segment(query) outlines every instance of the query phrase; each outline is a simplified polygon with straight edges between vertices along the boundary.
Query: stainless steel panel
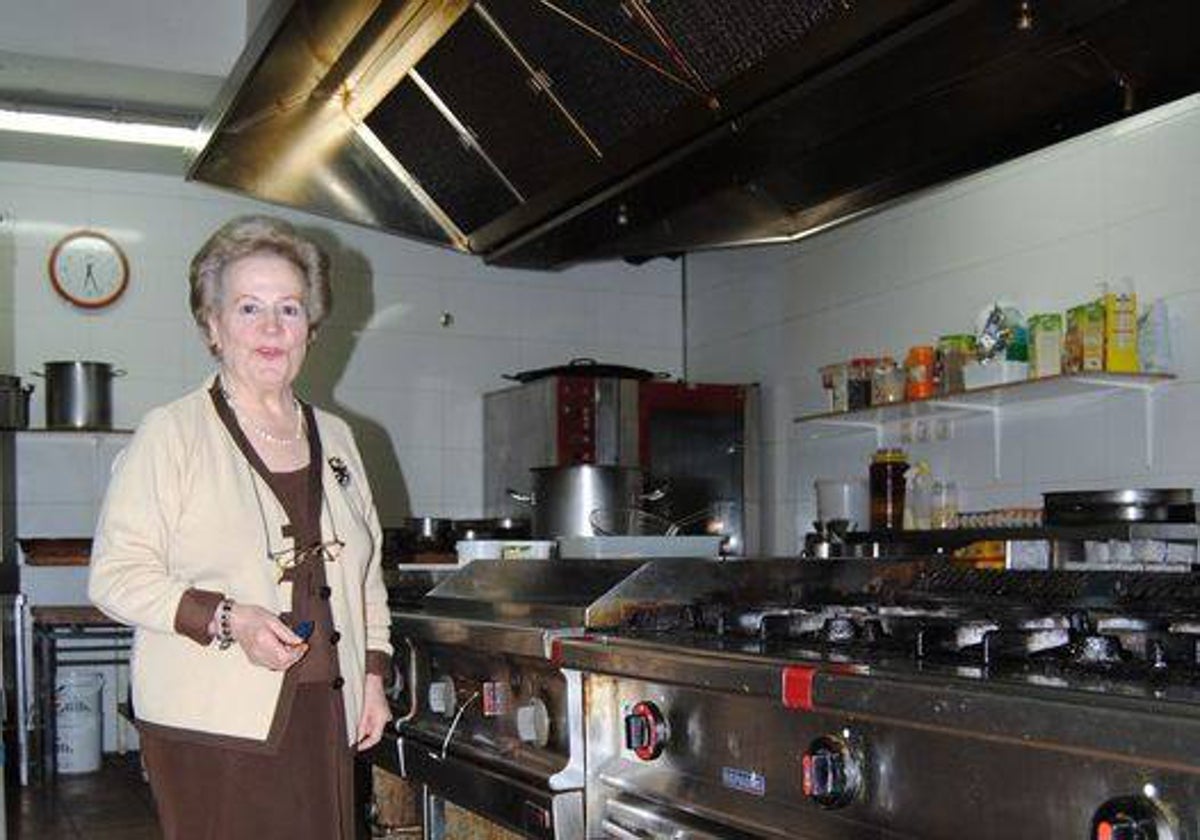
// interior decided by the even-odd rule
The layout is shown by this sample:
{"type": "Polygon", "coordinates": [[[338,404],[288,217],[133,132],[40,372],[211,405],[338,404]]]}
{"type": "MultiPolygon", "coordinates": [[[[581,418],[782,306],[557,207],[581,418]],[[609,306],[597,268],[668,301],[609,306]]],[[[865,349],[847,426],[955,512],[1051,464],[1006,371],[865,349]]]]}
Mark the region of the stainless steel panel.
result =
{"type": "MultiPolygon", "coordinates": [[[[1173,837],[1186,840],[1197,837],[1195,808],[1200,799],[1199,739],[1194,726],[1179,730],[1180,754],[1191,752],[1191,760],[1163,766],[1125,749],[1142,727],[1155,724],[1153,715],[1130,712],[1113,716],[1103,735],[1110,743],[1107,750],[1084,751],[1030,737],[994,738],[959,729],[955,724],[956,702],[944,699],[945,718],[941,726],[904,723],[903,718],[873,719],[819,709],[800,713],[752,696],[704,691],[686,686],[594,675],[588,678],[588,836],[603,837],[605,812],[612,798],[629,793],[756,836],[816,840],[862,840],[885,837],[906,837],[927,840],[1006,840],[1011,837],[1078,838],[1090,836],[1092,815],[1109,798],[1153,792],[1168,812],[1177,808],[1173,837]],[[801,786],[801,755],[817,737],[833,734],[852,743],[860,756],[863,779],[862,793],[842,809],[827,810],[806,799],[801,786]],[[650,700],[662,710],[671,731],[667,745],[659,759],[643,762],[623,747],[623,716],[635,703],[650,700]],[[728,783],[739,774],[754,774],[759,783],[752,791],[728,783]]],[[[1068,725],[1075,706],[1052,712],[1041,728],[1068,725]]],[[[858,693],[870,698],[874,687],[862,680],[858,693]]]]}
{"type": "Polygon", "coordinates": [[[781,705],[784,669],[798,665],[815,669],[812,685],[814,704],[821,712],[929,731],[950,730],[988,741],[1033,742],[1039,747],[1124,761],[1133,756],[1147,766],[1167,768],[1191,767],[1200,774],[1200,706],[1193,702],[1160,703],[1163,693],[1147,686],[1142,696],[1080,692],[1032,681],[1025,685],[987,678],[981,669],[943,669],[921,673],[908,663],[869,665],[846,661],[822,661],[818,650],[807,660],[799,658],[800,648],[791,649],[792,657],[764,655],[752,642],[746,645],[755,652],[738,653],[735,649],[705,650],[664,643],[594,636],[562,640],[562,661],[568,667],[755,698],[781,705]],[[1113,734],[1124,731],[1138,737],[1113,740],[1113,734]],[[1136,730],[1129,728],[1136,718],[1142,719],[1136,730]]]}
{"type": "Polygon", "coordinates": [[[600,377],[596,379],[595,460],[596,464],[634,466],[639,465],[639,424],[638,381],[633,379],[600,377]]]}
{"type": "Polygon", "coordinates": [[[529,505],[516,502],[506,493],[509,488],[524,492],[531,490],[530,468],[557,464],[557,421],[556,380],[553,377],[485,394],[483,398],[484,423],[484,509],[487,517],[530,516],[529,505]]]}
{"type": "Polygon", "coordinates": [[[393,727],[401,736],[418,740],[442,755],[454,755],[551,790],[577,788],[583,786],[582,693],[578,672],[563,671],[540,656],[498,655],[493,651],[474,651],[466,647],[414,640],[415,660],[412,683],[413,711],[393,727]],[[548,713],[545,743],[523,739],[518,719],[521,709],[539,701],[548,713]],[[453,697],[436,710],[431,700],[431,687],[448,679],[453,684],[453,697]],[[493,692],[490,700],[484,695],[493,692]]]}
{"type": "Polygon", "coordinates": [[[582,627],[586,625],[589,607],[643,565],[643,560],[562,561],[564,560],[476,560],[429,592],[423,601],[425,612],[451,617],[502,618],[510,623],[547,627],[582,627]]]}
{"type": "Polygon", "coordinates": [[[421,781],[432,791],[452,802],[482,815],[527,837],[551,840],[580,840],[583,836],[583,793],[578,790],[553,792],[515,779],[453,756],[442,756],[427,746],[409,738],[401,738],[399,744],[403,776],[421,781]]]}
{"type": "Polygon", "coordinates": [[[553,640],[569,632],[493,621],[448,617],[418,612],[394,611],[392,615],[392,631],[396,634],[437,643],[463,645],[474,651],[488,651],[549,659],[553,640]]]}
{"type": "Polygon", "coordinates": [[[604,837],[619,840],[753,840],[752,836],[729,828],[702,821],[683,812],[629,795],[614,795],[606,801],[604,818],[601,827],[604,837]]]}

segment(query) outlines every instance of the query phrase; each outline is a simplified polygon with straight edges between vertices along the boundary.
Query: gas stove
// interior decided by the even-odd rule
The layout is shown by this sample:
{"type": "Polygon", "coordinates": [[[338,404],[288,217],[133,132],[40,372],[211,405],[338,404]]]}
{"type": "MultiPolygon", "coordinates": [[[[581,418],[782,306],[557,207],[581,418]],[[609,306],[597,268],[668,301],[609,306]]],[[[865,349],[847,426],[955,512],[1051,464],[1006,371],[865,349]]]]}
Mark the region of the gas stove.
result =
{"type": "Polygon", "coordinates": [[[931,562],[658,561],[622,583],[612,600],[623,605],[615,621],[560,643],[563,666],[586,675],[587,838],[724,837],[853,838],[1114,838],[1196,840],[1200,795],[1200,581],[1189,575],[980,571],[931,562]]]}
{"type": "Polygon", "coordinates": [[[446,825],[465,809],[508,832],[524,837],[578,840],[584,836],[584,707],[582,675],[559,661],[559,643],[597,622],[605,594],[640,566],[638,561],[476,560],[429,592],[416,607],[393,609],[392,627],[403,664],[407,703],[395,706],[396,722],[384,752],[383,766],[421,784],[425,791],[426,837],[437,838],[467,835],[472,829],[446,825]]]}

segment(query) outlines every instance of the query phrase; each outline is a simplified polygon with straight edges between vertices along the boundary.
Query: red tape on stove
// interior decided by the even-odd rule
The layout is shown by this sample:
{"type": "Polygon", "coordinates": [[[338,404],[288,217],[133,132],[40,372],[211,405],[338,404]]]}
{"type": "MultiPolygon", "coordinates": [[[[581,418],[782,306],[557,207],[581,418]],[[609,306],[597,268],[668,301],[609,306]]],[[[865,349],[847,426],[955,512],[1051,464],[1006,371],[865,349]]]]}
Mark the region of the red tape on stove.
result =
{"type": "Polygon", "coordinates": [[[814,682],[817,671],[817,667],[796,665],[784,667],[781,673],[782,699],[783,703],[786,708],[804,711],[811,711],[814,707],[814,682]]]}

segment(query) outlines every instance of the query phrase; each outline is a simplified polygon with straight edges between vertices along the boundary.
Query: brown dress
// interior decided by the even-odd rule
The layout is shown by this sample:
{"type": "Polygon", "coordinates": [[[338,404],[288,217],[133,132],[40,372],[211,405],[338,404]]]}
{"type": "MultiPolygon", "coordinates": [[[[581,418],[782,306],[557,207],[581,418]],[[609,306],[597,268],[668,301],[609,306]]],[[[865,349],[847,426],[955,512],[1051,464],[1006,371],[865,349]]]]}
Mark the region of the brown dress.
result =
{"type": "MultiPolygon", "coordinates": [[[[355,836],[353,793],[355,748],[348,746],[336,649],[341,636],[333,626],[323,561],[316,560],[296,565],[284,575],[293,582],[291,611],[281,617],[292,626],[306,620],[314,622],[308,654],[286,673],[268,740],[260,743],[139,722],[143,758],[166,840],[347,840],[355,836]]],[[[241,431],[227,403],[214,386],[213,400],[219,415],[251,464],[283,506],[290,523],[280,537],[294,537],[297,548],[320,544],[321,480],[321,444],[311,409],[305,406],[311,460],[308,467],[292,473],[270,473],[241,431]]],[[[209,617],[221,594],[194,591],[185,597],[175,624],[187,623],[184,613],[209,617]]]]}

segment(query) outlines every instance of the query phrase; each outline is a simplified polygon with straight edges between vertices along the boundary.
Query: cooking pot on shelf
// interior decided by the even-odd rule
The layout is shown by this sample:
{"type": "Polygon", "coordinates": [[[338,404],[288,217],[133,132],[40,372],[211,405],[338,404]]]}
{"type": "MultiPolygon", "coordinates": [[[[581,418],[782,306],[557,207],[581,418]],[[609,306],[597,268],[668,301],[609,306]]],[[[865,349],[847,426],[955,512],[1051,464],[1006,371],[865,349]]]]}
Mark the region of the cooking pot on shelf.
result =
{"type": "Polygon", "coordinates": [[[639,468],[613,465],[570,465],[566,466],[532,468],[533,486],[531,493],[520,493],[512,489],[507,491],[511,498],[532,506],[532,535],[534,539],[552,539],[559,537],[594,536],[595,532],[591,519],[593,511],[635,508],[648,501],[656,501],[665,494],[661,489],[644,493],[642,472],[639,468]]]}
{"type": "Polygon", "coordinates": [[[46,427],[52,429],[106,430],[112,428],[112,378],[125,375],[124,370],[114,370],[111,364],[93,361],[54,361],[44,363],[42,373],[33,372],[34,376],[45,377],[46,427]]]}
{"type": "Polygon", "coordinates": [[[15,376],[0,375],[0,429],[23,429],[28,427],[29,419],[29,408],[30,396],[33,390],[33,385],[22,387],[20,378],[15,376]]]}

